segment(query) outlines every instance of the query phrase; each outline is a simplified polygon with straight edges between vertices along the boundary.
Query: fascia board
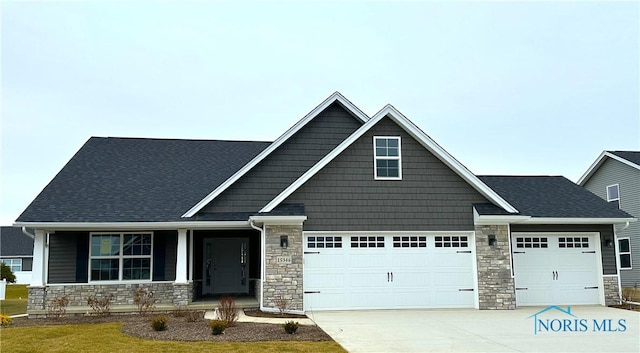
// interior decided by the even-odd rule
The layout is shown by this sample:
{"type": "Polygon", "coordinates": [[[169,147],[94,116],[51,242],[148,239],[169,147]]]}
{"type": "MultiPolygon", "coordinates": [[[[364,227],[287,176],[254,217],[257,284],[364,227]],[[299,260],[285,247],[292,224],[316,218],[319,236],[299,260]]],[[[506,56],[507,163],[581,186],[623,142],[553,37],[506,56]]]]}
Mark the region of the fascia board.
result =
{"type": "Polygon", "coordinates": [[[277,206],[314,175],[382,119],[384,116],[389,116],[424,146],[475,188],[479,192],[489,199],[497,204],[508,212],[517,213],[518,211],[485,184],[441,147],[407,118],[391,105],[388,104],[338,146],[271,201],[260,210],[260,212],[269,212],[277,206]]]}
{"type": "Polygon", "coordinates": [[[640,170],[640,166],[626,159],[607,151],[603,151],[600,155],[592,164],[582,176],[578,181],[577,185],[584,186],[586,183],[597,170],[605,161],[605,157],[607,157],[629,166],[638,170],[640,170]]]}
{"type": "Polygon", "coordinates": [[[330,105],[337,101],[347,110],[364,123],[369,120],[368,116],[347,99],[340,92],[335,92],[326,99],[304,117],[295,124],[276,140],[228,179],[215,189],[186,212],[180,217],[185,218],[191,217],[194,215],[234,183],[286,141],[330,105]]]}
{"type": "Polygon", "coordinates": [[[629,222],[635,222],[638,220],[635,218],[565,218],[557,217],[559,218],[549,217],[532,217],[528,219],[517,223],[526,224],[623,224],[629,222]]]}
{"type": "Polygon", "coordinates": [[[125,230],[137,230],[194,229],[237,229],[250,228],[248,221],[183,221],[179,222],[76,222],[17,222],[12,225],[15,227],[27,227],[40,229],[61,230],[110,230],[114,229],[125,230]]]}
{"type": "Polygon", "coordinates": [[[307,220],[307,216],[252,216],[248,219],[254,223],[269,225],[273,224],[284,225],[299,225],[303,224],[303,222],[307,220]]]}

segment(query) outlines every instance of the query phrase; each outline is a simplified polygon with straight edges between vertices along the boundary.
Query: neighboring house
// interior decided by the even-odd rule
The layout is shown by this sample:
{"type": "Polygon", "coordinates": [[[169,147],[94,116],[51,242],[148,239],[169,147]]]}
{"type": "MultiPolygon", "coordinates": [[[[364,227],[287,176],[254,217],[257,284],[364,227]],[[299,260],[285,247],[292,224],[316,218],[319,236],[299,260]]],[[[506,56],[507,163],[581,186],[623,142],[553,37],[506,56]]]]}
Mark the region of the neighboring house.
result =
{"type": "Polygon", "coordinates": [[[276,310],[279,298],[289,299],[293,311],[345,309],[429,308],[513,309],[517,306],[559,304],[610,304],[619,302],[618,272],[613,241],[613,226],[635,219],[563,177],[541,177],[475,176],[390,104],[370,118],[337,91],[273,142],[123,138],[90,138],[18,218],[14,225],[35,228],[34,273],[29,292],[29,314],[45,314],[47,300],[63,294],[71,297],[70,307],[84,305],[89,293],[115,293],[113,311],[121,304],[132,304],[132,290],[141,284],[153,290],[160,304],[187,305],[202,298],[229,294],[252,296],[263,310],[276,310]]]}
{"type": "Polygon", "coordinates": [[[27,284],[31,283],[31,275],[33,255],[33,251],[34,239],[24,234],[21,228],[4,226],[0,228],[0,261],[8,265],[13,271],[16,277],[16,283],[21,284],[27,284]]]}
{"type": "MultiPolygon", "coordinates": [[[[603,151],[580,179],[578,183],[601,198],[609,202],[613,206],[622,210],[636,218],[640,218],[640,151],[603,151]]],[[[622,287],[640,287],[640,222],[627,223],[615,226],[618,247],[617,249],[622,287]]]]}

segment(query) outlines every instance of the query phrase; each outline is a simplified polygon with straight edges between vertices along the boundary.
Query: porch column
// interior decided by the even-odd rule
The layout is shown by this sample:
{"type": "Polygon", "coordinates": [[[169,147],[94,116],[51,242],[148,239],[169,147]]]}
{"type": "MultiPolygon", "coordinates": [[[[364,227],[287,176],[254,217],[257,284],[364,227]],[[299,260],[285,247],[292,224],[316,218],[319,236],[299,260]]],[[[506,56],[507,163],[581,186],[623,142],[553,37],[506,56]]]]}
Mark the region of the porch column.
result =
{"type": "Polygon", "coordinates": [[[32,273],[32,277],[30,285],[36,287],[40,287],[44,285],[44,278],[45,256],[45,247],[46,233],[44,230],[37,229],[35,230],[34,245],[33,256],[32,273]]]}
{"type": "Polygon", "coordinates": [[[187,229],[178,229],[177,255],[176,266],[176,276],[175,283],[187,283],[187,229]]]}

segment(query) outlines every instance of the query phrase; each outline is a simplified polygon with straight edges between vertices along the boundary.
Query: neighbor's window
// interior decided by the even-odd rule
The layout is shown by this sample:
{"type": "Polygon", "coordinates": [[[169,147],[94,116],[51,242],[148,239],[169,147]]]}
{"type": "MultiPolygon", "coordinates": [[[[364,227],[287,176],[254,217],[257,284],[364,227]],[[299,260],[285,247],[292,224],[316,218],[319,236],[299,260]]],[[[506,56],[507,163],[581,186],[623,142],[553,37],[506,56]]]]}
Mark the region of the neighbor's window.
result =
{"type": "Polygon", "coordinates": [[[631,253],[630,238],[622,238],[618,240],[619,251],[620,263],[620,269],[631,269],[632,267],[631,253]]]}
{"type": "Polygon", "coordinates": [[[400,137],[374,137],[374,167],[375,179],[401,179],[402,175],[401,170],[401,148],[400,137]]]}
{"type": "Polygon", "coordinates": [[[142,280],[151,280],[152,242],[152,237],[151,233],[135,233],[97,234],[93,233],[91,237],[90,264],[90,281],[142,280]]]}
{"type": "Polygon", "coordinates": [[[620,208],[620,199],[619,184],[614,184],[616,185],[611,185],[606,187],[607,195],[607,201],[610,202],[614,202],[616,203],[618,208],[620,208]]]}
{"type": "Polygon", "coordinates": [[[3,259],[2,262],[9,266],[14,273],[20,271],[22,271],[22,259],[18,258],[14,258],[16,259],[3,259]]]}

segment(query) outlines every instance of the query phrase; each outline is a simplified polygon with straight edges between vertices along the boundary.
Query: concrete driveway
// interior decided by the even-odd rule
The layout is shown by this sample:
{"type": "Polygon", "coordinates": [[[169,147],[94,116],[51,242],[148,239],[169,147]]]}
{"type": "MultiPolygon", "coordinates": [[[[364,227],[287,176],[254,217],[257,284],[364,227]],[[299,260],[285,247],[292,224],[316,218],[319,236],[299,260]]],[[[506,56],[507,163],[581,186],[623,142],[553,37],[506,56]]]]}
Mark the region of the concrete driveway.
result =
{"type": "Polygon", "coordinates": [[[307,313],[317,324],[349,352],[561,352],[640,352],[640,313],[598,306],[574,306],[566,313],[567,307],[553,308],[539,314],[545,307],[531,307],[508,311],[484,311],[469,309],[415,310],[335,311],[307,313]]]}

